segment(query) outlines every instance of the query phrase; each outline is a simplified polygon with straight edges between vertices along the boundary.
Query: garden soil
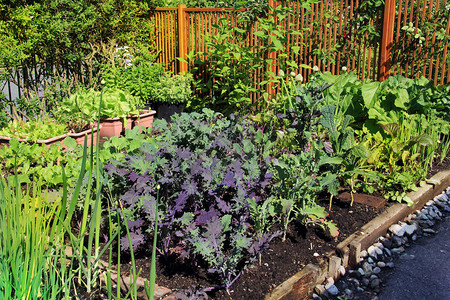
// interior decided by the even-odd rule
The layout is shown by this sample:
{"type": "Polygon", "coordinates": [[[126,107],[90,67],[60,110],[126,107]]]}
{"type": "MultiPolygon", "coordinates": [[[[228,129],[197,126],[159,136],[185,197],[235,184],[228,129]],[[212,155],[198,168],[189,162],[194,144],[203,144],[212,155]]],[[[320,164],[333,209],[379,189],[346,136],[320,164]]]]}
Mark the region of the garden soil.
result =
{"type": "MultiPolygon", "coordinates": [[[[300,224],[292,224],[288,231],[286,241],[282,243],[281,238],[276,238],[270,243],[270,247],[261,255],[261,264],[257,261],[246,269],[231,287],[230,294],[221,289],[207,293],[211,299],[262,299],[274,288],[298,272],[309,263],[317,263],[319,258],[324,256],[327,252],[334,250],[336,245],[383,211],[385,209],[378,209],[355,203],[351,208],[348,202],[334,199],[332,209],[329,213],[328,218],[334,221],[339,230],[338,238],[333,238],[319,226],[315,224],[309,224],[305,226],[300,224]]],[[[157,263],[157,284],[175,290],[188,289],[192,291],[221,285],[219,279],[210,275],[204,266],[194,266],[186,264],[174,258],[170,258],[166,261],[161,257],[157,263]]],[[[137,252],[136,269],[142,269],[141,276],[148,278],[150,267],[150,251],[137,252]]],[[[123,264],[121,267],[124,274],[128,274],[129,264],[123,264]]],[[[321,206],[328,207],[328,197],[320,201],[321,206]]]]}
{"type": "MultiPolygon", "coordinates": [[[[261,255],[261,264],[257,261],[248,267],[231,287],[230,294],[221,288],[207,293],[211,299],[263,299],[270,291],[296,273],[309,263],[315,263],[328,252],[334,250],[337,244],[345,239],[385,210],[387,208],[377,209],[356,202],[352,207],[349,202],[335,198],[328,218],[338,226],[339,236],[335,238],[332,237],[319,226],[315,224],[309,224],[305,226],[300,224],[293,224],[289,228],[286,241],[282,243],[281,238],[276,238],[270,243],[270,247],[261,255]]],[[[157,284],[171,289],[175,291],[186,290],[195,291],[222,285],[218,279],[207,272],[206,266],[194,266],[184,263],[176,258],[165,259],[160,257],[157,263],[157,284]]],[[[151,247],[140,251],[136,254],[136,270],[142,269],[141,277],[148,278],[150,269],[151,247]]],[[[428,178],[442,170],[450,170],[450,161],[448,157],[442,162],[435,163],[428,173],[428,178]]],[[[121,267],[123,275],[129,275],[130,263],[123,263],[121,267]]],[[[318,203],[328,210],[329,198],[323,196],[318,203]]],[[[387,207],[393,204],[387,203],[387,207]]],[[[127,258],[123,256],[123,261],[127,258]]]]}

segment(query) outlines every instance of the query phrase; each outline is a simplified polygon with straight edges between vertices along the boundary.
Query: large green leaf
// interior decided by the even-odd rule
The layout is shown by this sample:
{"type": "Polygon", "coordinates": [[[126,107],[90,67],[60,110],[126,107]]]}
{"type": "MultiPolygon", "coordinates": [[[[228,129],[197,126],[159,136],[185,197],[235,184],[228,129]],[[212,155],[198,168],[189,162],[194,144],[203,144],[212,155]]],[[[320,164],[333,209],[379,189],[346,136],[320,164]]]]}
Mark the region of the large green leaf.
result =
{"type": "Polygon", "coordinates": [[[370,157],[371,156],[371,152],[367,149],[367,147],[362,144],[357,144],[359,145],[354,146],[352,150],[354,156],[358,157],[359,158],[366,159],[370,157]]]}
{"type": "Polygon", "coordinates": [[[373,107],[378,98],[378,93],[377,93],[380,86],[380,82],[372,82],[364,84],[361,87],[361,91],[365,107],[369,109],[373,107]]]}
{"type": "Polygon", "coordinates": [[[341,157],[322,157],[318,163],[318,165],[319,167],[326,164],[334,165],[341,164],[343,160],[341,157]]]}
{"type": "Polygon", "coordinates": [[[426,134],[423,134],[417,137],[412,140],[413,142],[418,143],[423,146],[431,146],[433,145],[433,141],[431,137],[430,136],[426,134]]]}
{"type": "Polygon", "coordinates": [[[406,89],[399,88],[395,94],[396,96],[395,103],[394,103],[396,107],[406,110],[407,110],[406,104],[408,104],[410,99],[409,100],[409,95],[406,89]]]}
{"type": "Polygon", "coordinates": [[[337,140],[337,132],[334,118],[336,106],[332,105],[328,105],[323,108],[321,112],[322,112],[323,117],[320,123],[327,129],[328,129],[329,133],[333,140],[337,140]]]}

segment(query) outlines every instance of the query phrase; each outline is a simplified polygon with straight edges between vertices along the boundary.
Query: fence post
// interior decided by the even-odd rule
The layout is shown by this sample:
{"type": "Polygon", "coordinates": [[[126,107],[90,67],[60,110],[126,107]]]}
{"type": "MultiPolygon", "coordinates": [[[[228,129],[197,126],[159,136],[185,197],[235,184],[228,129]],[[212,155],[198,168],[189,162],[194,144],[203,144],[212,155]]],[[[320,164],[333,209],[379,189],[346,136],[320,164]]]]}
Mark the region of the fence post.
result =
{"type": "MultiPolygon", "coordinates": [[[[182,4],[178,5],[177,13],[178,29],[178,55],[180,58],[187,59],[187,37],[186,18],[185,11],[186,5],[182,4]]],[[[188,63],[186,62],[179,61],[179,73],[183,73],[188,71],[188,63]]]]}
{"type": "MultiPolygon", "coordinates": [[[[268,70],[272,71],[275,75],[276,76],[277,76],[276,71],[277,66],[276,65],[276,61],[277,55],[276,51],[271,51],[273,52],[268,53],[268,58],[273,60],[272,61],[268,66],[268,70]]],[[[267,88],[267,92],[269,96],[272,96],[276,94],[276,92],[274,88],[274,83],[272,82],[268,84],[267,88]]],[[[276,4],[274,0],[269,0],[269,9],[274,9],[276,6],[276,4]]]]}
{"type": "Polygon", "coordinates": [[[378,80],[383,81],[390,75],[390,71],[392,60],[392,56],[393,38],[394,30],[395,4],[395,0],[385,0],[385,3],[383,15],[383,22],[381,42],[380,53],[379,67],[378,80]]]}

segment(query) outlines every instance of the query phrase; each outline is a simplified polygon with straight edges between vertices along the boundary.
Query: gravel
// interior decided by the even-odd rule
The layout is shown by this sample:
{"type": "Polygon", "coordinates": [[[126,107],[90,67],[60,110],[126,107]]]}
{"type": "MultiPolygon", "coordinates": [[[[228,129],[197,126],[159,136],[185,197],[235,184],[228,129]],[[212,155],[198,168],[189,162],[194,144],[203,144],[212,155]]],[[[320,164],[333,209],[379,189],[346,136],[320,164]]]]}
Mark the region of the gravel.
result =
{"type": "Polygon", "coordinates": [[[366,250],[361,251],[361,260],[359,265],[353,270],[346,271],[342,266],[339,270],[341,278],[335,282],[326,281],[321,285],[316,286],[314,295],[314,299],[371,299],[377,296],[383,286],[383,270],[388,268],[391,269],[395,267],[394,260],[398,258],[403,259],[408,259],[407,248],[418,239],[423,236],[429,236],[437,233],[432,227],[444,218],[450,211],[450,186],[443,193],[437,196],[432,200],[428,201],[421,211],[417,210],[406,218],[406,222],[400,222],[389,227],[389,232],[366,250]]]}

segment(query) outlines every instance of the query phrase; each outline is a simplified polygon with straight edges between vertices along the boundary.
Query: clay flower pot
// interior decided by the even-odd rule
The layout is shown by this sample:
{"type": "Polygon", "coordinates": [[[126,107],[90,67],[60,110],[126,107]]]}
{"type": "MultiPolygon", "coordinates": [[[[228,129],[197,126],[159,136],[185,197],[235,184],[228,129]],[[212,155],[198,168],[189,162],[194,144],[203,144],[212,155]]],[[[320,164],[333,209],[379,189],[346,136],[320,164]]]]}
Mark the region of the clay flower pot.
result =
{"type": "Polygon", "coordinates": [[[143,110],[140,115],[135,115],[132,117],[133,121],[133,127],[135,126],[148,128],[151,127],[153,122],[156,111],[152,110],[148,111],[149,110],[143,110]]]}
{"type": "MultiPolygon", "coordinates": [[[[80,132],[78,133],[68,133],[67,136],[74,138],[77,143],[77,144],[84,145],[84,141],[86,137],[87,139],[87,146],[91,146],[91,139],[93,135],[93,145],[96,145],[97,141],[97,135],[98,129],[95,125],[92,129],[88,129],[80,132]]],[[[100,126],[100,132],[101,130],[101,124],[100,126]]]]}
{"type": "MultiPolygon", "coordinates": [[[[60,142],[61,143],[67,135],[68,134],[64,134],[59,136],[50,138],[49,139],[32,141],[25,139],[17,139],[19,142],[24,143],[32,144],[35,143],[42,145],[42,144],[46,146],[48,148],[53,144],[60,142]]],[[[0,147],[2,147],[5,145],[9,145],[10,140],[14,139],[13,138],[4,136],[0,136],[0,147]]]]}
{"type": "Polygon", "coordinates": [[[108,118],[101,120],[100,125],[100,138],[101,142],[104,142],[104,137],[110,138],[114,136],[120,136],[123,130],[123,123],[121,118],[115,117],[117,118],[108,118]]]}

